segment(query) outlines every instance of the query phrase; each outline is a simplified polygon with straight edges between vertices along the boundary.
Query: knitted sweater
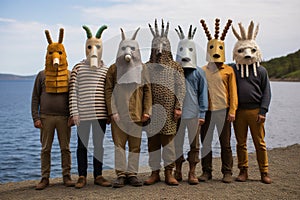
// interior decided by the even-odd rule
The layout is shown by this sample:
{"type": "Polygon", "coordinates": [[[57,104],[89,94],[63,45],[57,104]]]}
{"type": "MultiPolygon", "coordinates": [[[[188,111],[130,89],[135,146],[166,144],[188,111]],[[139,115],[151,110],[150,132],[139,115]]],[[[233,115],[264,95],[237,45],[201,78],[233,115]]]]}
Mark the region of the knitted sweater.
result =
{"type": "Polygon", "coordinates": [[[105,81],[106,75],[108,68],[104,66],[97,68],[92,68],[83,61],[79,64],[75,65],[71,73],[70,86],[70,93],[69,102],[70,112],[71,116],[79,115],[81,121],[82,120],[107,119],[107,111],[106,107],[104,90],[105,86],[105,81]]]}
{"type": "Polygon", "coordinates": [[[236,74],[238,94],[238,108],[247,109],[251,109],[260,108],[260,114],[265,115],[268,111],[271,99],[271,90],[267,70],[262,66],[257,67],[257,76],[254,76],[253,70],[253,66],[249,66],[249,77],[246,77],[242,78],[241,75],[240,71],[237,70],[236,65],[234,65],[233,68],[236,74]]]}

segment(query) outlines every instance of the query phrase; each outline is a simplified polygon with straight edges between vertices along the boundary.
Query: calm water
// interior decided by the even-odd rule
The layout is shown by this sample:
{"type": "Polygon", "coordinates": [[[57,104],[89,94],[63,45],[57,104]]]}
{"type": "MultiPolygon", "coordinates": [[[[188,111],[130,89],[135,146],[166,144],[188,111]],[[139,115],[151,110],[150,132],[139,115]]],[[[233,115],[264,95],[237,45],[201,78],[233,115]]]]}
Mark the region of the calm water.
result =
{"type": "MultiPolygon", "coordinates": [[[[30,106],[33,81],[0,81],[0,91],[1,95],[0,102],[0,133],[1,137],[0,142],[0,183],[13,182],[24,180],[40,179],[40,148],[39,130],[34,128],[31,116],[30,106]]],[[[300,118],[300,83],[294,82],[272,82],[272,100],[266,123],[266,140],[268,148],[282,147],[297,143],[300,143],[300,137],[299,132],[300,126],[298,121],[300,118]]],[[[113,144],[110,132],[110,128],[108,125],[104,145],[105,150],[104,161],[104,169],[113,169],[114,158],[113,144]]],[[[55,137],[52,149],[52,156],[51,177],[61,177],[60,156],[60,151],[56,135],[55,137]]],[[[72,174],[77,174],[76,151],[76,145],[77,141],[76,132],[76,128],[73,128],[71,140],[72,164],[72,174]]],[[[148,157],[147,154],[147,146],[145,134],[143,134],[140,162],[141,166],[147,166],[148,157]]],[[[214,157],[219,156],[220,150],[218,141],[214,139],[214,157]]],[[[248,142],[249,151],[253,152],[254,148],[250,136],[248,142]]],[[[92,162],[91,155],[89,155],[89,172],[92,172],[92,162]]],[[[235,139],[232,135],[232,144],[233,152],[235,155],[235,139]]],[[[185,145],[185,152],[188,151],[187,139],[185,145]]],[[[92,153],[92,143],[88,149],[92,153]]]]}

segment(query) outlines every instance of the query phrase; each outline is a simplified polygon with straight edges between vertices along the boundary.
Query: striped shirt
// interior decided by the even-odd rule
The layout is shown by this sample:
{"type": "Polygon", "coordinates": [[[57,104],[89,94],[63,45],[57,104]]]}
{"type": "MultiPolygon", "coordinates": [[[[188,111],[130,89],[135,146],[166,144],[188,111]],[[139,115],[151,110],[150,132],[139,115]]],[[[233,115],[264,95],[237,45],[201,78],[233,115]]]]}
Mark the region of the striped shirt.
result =
{"type": "Polygon", "coordinates": [[[88,120],[103,119],[107,119],[107,112],[104,92],[106,75],[108,68],[105,66],[98,68],[92,68],[84,62],[82,62],[76,65],[75,65],[71,73],[69,98],[69,104],[70,112],[71,116],[79,116],[81,120],[85,121],[88,120]]]}

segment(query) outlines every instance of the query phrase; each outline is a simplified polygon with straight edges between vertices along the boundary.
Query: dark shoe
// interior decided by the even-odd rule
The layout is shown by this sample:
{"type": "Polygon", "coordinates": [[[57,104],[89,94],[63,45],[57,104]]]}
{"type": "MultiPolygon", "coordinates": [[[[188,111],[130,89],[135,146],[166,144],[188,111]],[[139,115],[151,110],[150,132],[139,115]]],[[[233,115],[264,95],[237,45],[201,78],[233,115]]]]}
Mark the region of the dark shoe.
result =
{"type": "Polygon", "coordinates": [[[195,172],[194,171],[190,171],[188,177],[188,183],[191,185],[197,185],[199,182],[197,177],[196,176],[195,172]]]}
{"type": "Polygon", "coordinates": [[[125,186],[125,182],[126,178],[124,176],[120,176],[122,177],[119,177],[113,182],[112,187],[115,188],[120,188],[125,186]]]}
{"type": "Polygon", "coordinates": [[[236,177],[236,181],[241,182],[245,182],[248,178],[248,170],[246,168],[242,168],[241,170],[240,168],[240,172],[237,178],[236,177]]]}
{"type": "Polygon", "coordinates": [[[165,182],[166,184],[171,186],[175,186],[179,185],[178,181],[176,180],[172,174],[172,170],[170,169],[165,169],[165,182]]]}
{"type": "Polygon", "coordinates": [[[202,175],[197,179],[201,182],[205,182],[212,179],[212,174],[208,172],[203,172],[202,175]]]}
{"type": "Polygon", "coordinates": [[[63,176],[63,182],[66,187],[74,187],[75,186],[75,182],[73,181],[72,180],[70,175],[67,175],[63,176]]]}
{"type": "Polygon", "coordinates": [[[233,179],[232,178],[232,174],[230,173],[225,173],[223,176],[222,182],[225,183],[231,183],[233,179]]]}
{"type": "Polygon", "coordinates": [[[86,177],[84,176],[80,176],[78,179],[77,183],[75,184],[75,188],[78,189],[79,189],[83,188],[86,184],[86,177]]]}
{"type": "Polygon", "coordinates": [[[38,190],[42,190],[46,188],[49,184],[49,178],[42,178],[41,180],[37,185],[35,189],[38,190]]]}
{"type": "Polygon", "coordinates": [[[145,182],[144,180],[144,185],[151,185],[155,183],[160,181],[160,179],[159,170],[155,170],[157,171],[152,171],[151,175],[145,182]]]}
{"type": "Polygon", "coordinates": [[[136,176],[131,176],[127,178],[127,180],[128,184],[132,186],[139,187],[143,185],[143,182],[139,180],[136,176]]]}
{"type": "Polygon", "coordinates": [[[266,184],[271,184],[272,181],[268,174],[269,173],[264,172],[262,173],[261,174],[261,181],[266,184]]]}
{"type": "Polygon", "coordinates": [[[108,181],[101,175],[97,176],[94,180],[94,184],[96,185],[99,185],[105,187],[110,187],[113,185],[108,181]]]}
{"type": "Polygon", "coordinates": [[[174,176],[177,181],[182,181],[183,180],[182,177],[182,172],[180,171],[176,171],[175,169],[174,176]]]}

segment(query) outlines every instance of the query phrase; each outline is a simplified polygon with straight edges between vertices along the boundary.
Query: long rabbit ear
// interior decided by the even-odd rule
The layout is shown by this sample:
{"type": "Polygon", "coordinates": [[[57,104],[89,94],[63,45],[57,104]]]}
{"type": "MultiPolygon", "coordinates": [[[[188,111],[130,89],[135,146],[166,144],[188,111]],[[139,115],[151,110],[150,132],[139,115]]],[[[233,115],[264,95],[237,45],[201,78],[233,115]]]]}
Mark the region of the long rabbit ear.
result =
{"type": "Polygon", "coordinates": [[[156,36],[159,36],[159,32],[158,28],[157,19],[155,19],[155,32],[156,36]]]}
{"type": "Polygon", "coordinates": [[[125,40],[126,39],[125,34],[122,28],[120,28],[121,32],[122,41],[123,40],[125,40]]]}
{"type": "Polygon", "coordinates": [[[50,33],[48,30],[45,30],[46,37],[48,42],[48,44],[52,44],[53,43],[51,38],[50,33]]]}
{"type": "Polygon", "coordinates": [[[149,24],[148,24],[151,32],[153,36],[154,37],[155,37],[155,33],[152,27],[151,26],[150,22],[149,24]]]}
{"type": "Polygon", "coordinates": [[[58,43],[62,43],[63,42],[64,30],[63,28],[60,28],[59,37],[58,43]]]}
{"type": "Polygon", "coordinates": [[[99,39],[100,39],[102,34],[104,30],[108,28],[106,25],[102,25],[104,26],[101,26],[97,32],[95,37],[99,39]]]}
{"type": "Polygon", "coordinates": [[[132,40],[135,40],[138,32],[140,29],[139,27],[135,32],[132,37],[132,40]]]}
{"type": "Polygon", "coordinates": [[[92,37],[92,34],[89,28],[85,25],[82,26],[85,31],[86,31],[87,37],[88,39],[92,37]]]}
{"type": "Polygon", "coordinates": [[[162,23],[161,36],[163,37],[165,33],[164,30],[164,22],[162,18],[162,23]]]}
{"type": "Polygon", "coordinates": [[[241,40],[242,39],[240,35],[238,33],[232,25],[232,29],[233,33],[238,40],[241,40]]]}
{"type": "Polygon", "coordinates": [[[259,28],[259,24],[258,23],[254,32],[253,39],[255,40],[258,33],[259,28]]]}
{"type": "Polygon", "coordinates": [[[247,39],[250,40],[254,39],[253,38],[253,35],[254,31],[253,33],[254,28],[254,24],[253,21],[251,21],[249,26],[248,29],[247,39]]]}
{"type": "Polygon", "coordinates": [[[244,28],[241,23],[238,23],[240,30],[242,39],[245,40],[247,39],[246,34],[246,32],[244,28]]]}

